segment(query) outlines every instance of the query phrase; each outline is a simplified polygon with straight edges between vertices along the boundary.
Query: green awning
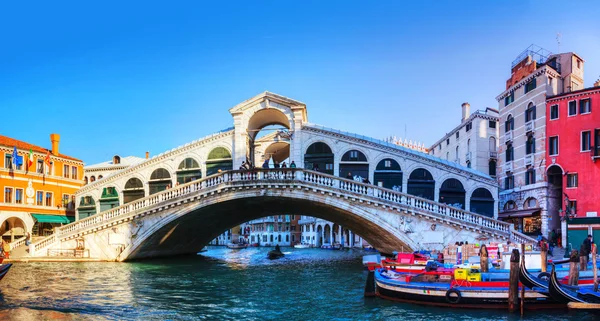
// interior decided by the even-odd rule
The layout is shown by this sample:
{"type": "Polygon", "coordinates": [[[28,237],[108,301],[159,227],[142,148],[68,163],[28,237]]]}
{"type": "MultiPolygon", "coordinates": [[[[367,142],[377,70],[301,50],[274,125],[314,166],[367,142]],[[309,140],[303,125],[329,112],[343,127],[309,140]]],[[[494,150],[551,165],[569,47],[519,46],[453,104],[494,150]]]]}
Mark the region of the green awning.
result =
{"type": "Polygon", "coordinates": [[[67,224],[71,223],[75,221],[75,217],[71,216],[56,215],[40,214],[31,214],[36,221],[42,223],[60,223],[67,224]]]}

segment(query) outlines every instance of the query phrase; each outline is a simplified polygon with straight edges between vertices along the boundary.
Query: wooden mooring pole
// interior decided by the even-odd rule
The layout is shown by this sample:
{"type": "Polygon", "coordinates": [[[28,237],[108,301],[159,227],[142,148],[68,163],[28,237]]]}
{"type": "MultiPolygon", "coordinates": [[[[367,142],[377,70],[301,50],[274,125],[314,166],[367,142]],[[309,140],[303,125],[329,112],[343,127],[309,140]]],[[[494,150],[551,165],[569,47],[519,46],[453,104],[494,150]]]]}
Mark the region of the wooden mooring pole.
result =
{"type": "Polygon", "coordinates": [[[519,249],[513,249],[511,254],[510,263],[509,288],[509,297],[508,302],[509,308],[509,312],[515,312],[517,308],[518,304],[518,296],[519,274],[519,260],[520,262],[519,253],[519,249]]]}
{"type": "Polygon", "coordinates": [[[547,261],[548,247],[548,243],[544,241],[542,241],[541,244],[541,250],[540,254],[541,262],[541,272],[547,272],[547,261]]]}
{"type": "Polygon", "coordinates": [[[579,267],[580,263],[579,252],[576,250],[572,250],[570,255],[569,280],[569,285],[573,286],[577,286],[578,285],[579,275],[579,267]]]}
{"type": "MultiPolygon", "coordinates": [[[[522,317],[524,314],[524,310],[525,294],[525,285],[521,286],[521,294],[520,296],[521,298],[520,311],[522,317]]],[[[525,245],[523,242],[521,245],[521,264],[525,265],[525,245]]],[[[518,282],[517,285],[518,287],[518,282]]]]}
{"type": "Polygon", "coordinates": [[[596,292],[598,291],[598,287],[597,268],[597,257],[596,259],[597,251],[597,246],[596,244],[592,244],[592,266],[593,270],[594,290],[596,292]]]}

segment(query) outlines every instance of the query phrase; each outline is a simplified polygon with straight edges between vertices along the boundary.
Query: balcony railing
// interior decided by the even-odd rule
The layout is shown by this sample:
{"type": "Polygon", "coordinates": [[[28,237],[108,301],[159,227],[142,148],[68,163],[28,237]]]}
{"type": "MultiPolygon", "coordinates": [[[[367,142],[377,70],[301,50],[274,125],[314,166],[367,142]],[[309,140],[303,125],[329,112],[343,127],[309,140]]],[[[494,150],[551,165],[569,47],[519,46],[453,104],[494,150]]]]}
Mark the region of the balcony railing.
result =
{"type": "Polygon", "coordinates": [[[507,162],[506,162],[503,167],[505,172],[512,172],[513,170],[513,162],[511,161],[507,162]]]}
{"type": "Polygon", "coordinates": [[[524,158],[524,164],[525,166],[529,166],[533,165],[534,161],[534,154],[526,154],[524,158]]]}
{"type": "Polygon", "coordinates": [[[525,131],[527,132],[531,132],[535,130],[535,121],[533,120],[531,120],[525,123],[525,131]]]}
{"type": "Polygon", "coordinates": [[[493,159],[497,159],[498,157],[498,152],[496,151],[490,151],[489,153],[489,157],[493,159]]]}
{"type": "Polygon", "coordinates": [[[507,143],[513,140],[513,131],[508,131],[510,132],[506,132],[504,136],[504,143],[507,143]]]}

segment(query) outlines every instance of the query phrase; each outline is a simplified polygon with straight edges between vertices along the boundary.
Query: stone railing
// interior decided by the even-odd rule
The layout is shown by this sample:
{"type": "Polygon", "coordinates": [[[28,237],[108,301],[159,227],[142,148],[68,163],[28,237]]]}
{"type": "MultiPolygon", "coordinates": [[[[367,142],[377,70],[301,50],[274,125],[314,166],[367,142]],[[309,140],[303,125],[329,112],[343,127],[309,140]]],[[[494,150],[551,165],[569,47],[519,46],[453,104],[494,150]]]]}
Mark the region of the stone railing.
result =
{"type": "MultiPolygon", "coordinates": [[[[121,221],[128,219],[154,206],[164,204],[168,201],[181,199],[183,197],[197,196],[197,194],[213,192],[217,189],[244,184],[261,184],[266,182],[270,185],[285,185],[292,184],[296,186],[318,187],[328,189],[332,192],[366,197],[365,201],[380,201],[398,205],[437,219],[449,219],[480,227],[503,234],[507,237],[511,236],[510,224],[485,216],[463,210],[441,203],[380,187],[305,169],[288,169],[259,169],[244,171],[227,171],[181,185],[111,209],[61,227],[57,227],[54,234],[32,245],[33,252],[37,252],[46,248],[60,239],[92,229],[96,229],[108,222],[121,221]]],[[[529,237],[516,235],[517,238],[529,237]]]]}
{"type": "Polygon", "coordinates": [[[11,251],[14,249],[23,245],[25,245],[26,241],[26,237],[24,236],[20,238],[16,240],[15,240],[8,245],[10,245],[10,249],[11,251]]]}
{"type": "Polygon", "coordinates": [[[511,228],[510,233],[510,240],[515,243],[520,244],[522,243],[527,244],[532,244],[536,247],[536,240],[533,238],[517,231],[511,228]]]}

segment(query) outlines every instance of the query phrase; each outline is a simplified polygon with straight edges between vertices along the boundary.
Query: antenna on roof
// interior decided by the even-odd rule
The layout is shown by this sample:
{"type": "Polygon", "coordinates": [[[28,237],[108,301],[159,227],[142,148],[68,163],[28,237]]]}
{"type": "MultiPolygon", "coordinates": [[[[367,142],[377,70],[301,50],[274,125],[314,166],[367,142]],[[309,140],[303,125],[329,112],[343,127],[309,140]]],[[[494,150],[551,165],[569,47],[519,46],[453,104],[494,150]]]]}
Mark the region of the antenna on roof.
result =
{"type": "Polygon", "coordinates": [[[558,32],[556,36],[557,45],[558,47],[558,52],[556,53],[560,53],[560,49],[561,39],[562,36],[560,32],[558,32]]]}

